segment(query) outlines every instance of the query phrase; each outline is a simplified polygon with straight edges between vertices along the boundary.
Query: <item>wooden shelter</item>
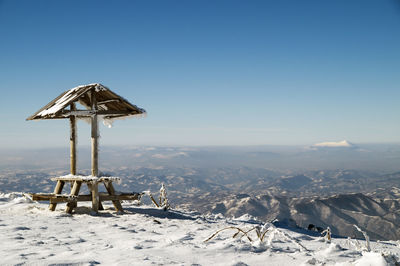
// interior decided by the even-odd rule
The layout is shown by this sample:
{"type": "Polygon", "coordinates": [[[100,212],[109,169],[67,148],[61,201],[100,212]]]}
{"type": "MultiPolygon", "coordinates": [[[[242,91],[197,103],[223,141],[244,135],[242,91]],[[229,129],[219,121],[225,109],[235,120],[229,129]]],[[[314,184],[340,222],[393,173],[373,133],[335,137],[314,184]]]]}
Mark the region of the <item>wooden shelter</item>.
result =
{"type": "MultiPolygon", "coordinates": [[[[33,194],[33,199],[40,200],[51,200],[50,209],[54,211],[57,202],[68,202],[67,212],[71,212],[77,201],[86,200],[87,197],[79,197],[79,190],[82,183],[87,183],[91,194],[93,208],[96,212],[101,205],[101,197],[98,193],[98,183],[104,183],[108,192],[110,197],[104,196],[103,200],[112,200],[117,210],[122,210],[118,197],[116,197],[111,178],[99,177],[98,164],[98,139],[99,135],[98,122],[99,117],[105,121],[123,117],[142,115],[146,114],[145,110],[132,104],[103,85],[98,83],[79,86],[66,91],[50,102],[34,114],[25,120],[62,119],[69,119],[70,123],[70,177],[54,178],[57,183],[54,194],[33,194]],[[91,178],[86,178],[76,176],[76,152],[77,134],[76,119],[90,119],[91,123],[91,178]],[[67,181],[72,183],[71,195],[66,196],[61,194],[64,184],[67,181]],[[77,109],[77,102],[87,109],[83,110],[77,109]]],[[[125,193],[123,199],[134,198],[134,194],[125,193]]]]}

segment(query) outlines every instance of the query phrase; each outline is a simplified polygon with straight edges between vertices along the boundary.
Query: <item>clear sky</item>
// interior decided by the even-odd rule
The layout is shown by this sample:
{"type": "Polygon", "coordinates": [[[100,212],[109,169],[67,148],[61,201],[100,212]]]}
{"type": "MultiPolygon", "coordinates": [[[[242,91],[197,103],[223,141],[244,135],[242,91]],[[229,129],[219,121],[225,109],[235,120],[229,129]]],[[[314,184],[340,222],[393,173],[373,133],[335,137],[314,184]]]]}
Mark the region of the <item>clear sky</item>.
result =
{"type": "MultiPolygon", "coordinates": [[[[22,1],[0,1],[0,118],[0,148],[43,147],[68,146],[68,120],[25,121],[25,119],[65,90],[83,84],[100,82],[149,112],[146,119],[117,121],[112,129],[101,126],[102,144],[113,145],[218,145],[293,144],[306,145],[318,142],[348,140],[357,143],[400,142],[400,2],[394,0],[278,1],[22,1]]],[[[78,127],[80,145],[89,144],[89,126],[83,122],[78,127]]]]}

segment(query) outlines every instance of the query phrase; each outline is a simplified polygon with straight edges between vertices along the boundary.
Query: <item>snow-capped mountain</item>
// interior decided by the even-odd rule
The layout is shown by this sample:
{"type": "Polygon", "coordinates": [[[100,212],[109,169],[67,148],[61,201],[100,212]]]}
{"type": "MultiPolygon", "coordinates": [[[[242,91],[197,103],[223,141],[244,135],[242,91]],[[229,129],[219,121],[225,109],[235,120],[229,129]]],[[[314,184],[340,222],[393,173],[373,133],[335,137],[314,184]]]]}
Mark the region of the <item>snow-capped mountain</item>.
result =
{"type": "Polygon", "coordinates": [[[357,146],[346,140],[342,140],[344,141],[332,142],[325,142],[317,143],[311,146],[314,146],[312,147],[327,148],[353,148],[357,146]]]}

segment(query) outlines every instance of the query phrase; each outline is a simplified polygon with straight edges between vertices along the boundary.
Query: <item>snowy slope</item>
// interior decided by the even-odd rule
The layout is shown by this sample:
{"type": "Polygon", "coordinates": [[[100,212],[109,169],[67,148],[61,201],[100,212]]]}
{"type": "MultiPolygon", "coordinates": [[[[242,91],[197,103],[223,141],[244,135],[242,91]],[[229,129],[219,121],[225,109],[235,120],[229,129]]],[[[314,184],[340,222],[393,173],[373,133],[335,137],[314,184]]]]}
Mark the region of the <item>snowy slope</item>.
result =
{"type": "Polygon", "coordinates": [[[220,213],[226,216],[240,216],[247,213],[265,220],[266,221],[271,221],[275,219],[284,220],[293,220],[298,225],[303,228],[307,228],[309,224],[313,224],[317,226],[324,227],[330,226],[334,234],[345,236],[354,236],[356,231],[353,225],[356,224],[369,233],[371,239],[380,240],[396,240],[400,239],[400,213],[398,207],[400,203],[399,198],[379,200],[360,193],[354,193],[350,194],[343,194],[326,197],[304,197],[294,198],[286,196],[269,195],[267,194],[254,197],[246,194],[227,197],[224,201],[215,203],[211,210],[214,213],[220,213]]]}
{"type": "MultiPolygon", "coordinates": [[[[261,222],[246,214],[238,218],[226,218],[221,215],[203,216],[195,213],[176,210],[164,211],[148,206],[137,206],[125,202],[126,215],[115,214],[110,205],[105,205],[106,210],[97,215],[91,214],[88,207],[79,207],[74,215],[65,214],[61,204],[55,212],[48,211],[46,204],[33,202],[23,197],[21,193],[0,194],[0,253],[2,265],[38,265],[61,264],[92,265],[98,264],[115,265],[200,265],[272,265],[394,265],[400,256],[400,242],[389,241],[381,242],[371,242],[371,252],[361,250],[366,246],[365,241],[361,241],[333,238],[331,243],[325,242],[323,238],[315,234],[288,228],[280,228],[268,223],[263,229],[268,229],[263,242],[259,241],[250,242],[246,238],[232,237],[236,230],[225,230],[206,243],[204,241],[218,230],[229,226],[249,230],[261,222]]],[[[257,237],[254,231],[250,235],[254,241],[257,237]]]]}

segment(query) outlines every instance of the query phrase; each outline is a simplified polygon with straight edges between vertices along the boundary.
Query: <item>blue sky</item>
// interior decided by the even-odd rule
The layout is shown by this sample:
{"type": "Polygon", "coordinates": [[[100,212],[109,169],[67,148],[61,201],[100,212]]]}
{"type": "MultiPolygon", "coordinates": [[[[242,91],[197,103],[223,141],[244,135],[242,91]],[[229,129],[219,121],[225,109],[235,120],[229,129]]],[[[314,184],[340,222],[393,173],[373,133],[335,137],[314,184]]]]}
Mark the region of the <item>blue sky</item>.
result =
{"type": "MultiPolygon", "coordinates": [[[[116,122],[111,130],[101,126],[102,144],[109,145],[254,145],[271,144],[306,145],[318,142],[348,140],[357,143],[375,143],[400,142],[400,2],[395,0],[375,1],[364,0],[354,1],[80,1],[0,1],[0,89],[2,93],[0,104],[2,126],[0,130],[0,148],[30,148],[68,146],[68,121],[24,121],[27,117],[65,90],[83,84],[100,82],[149,112],[148,117],[140,120],[132,119],[116,122]]],[[[78,127],[80,145],[89,144],[89,126],[83,122],[78,127]]]]}

